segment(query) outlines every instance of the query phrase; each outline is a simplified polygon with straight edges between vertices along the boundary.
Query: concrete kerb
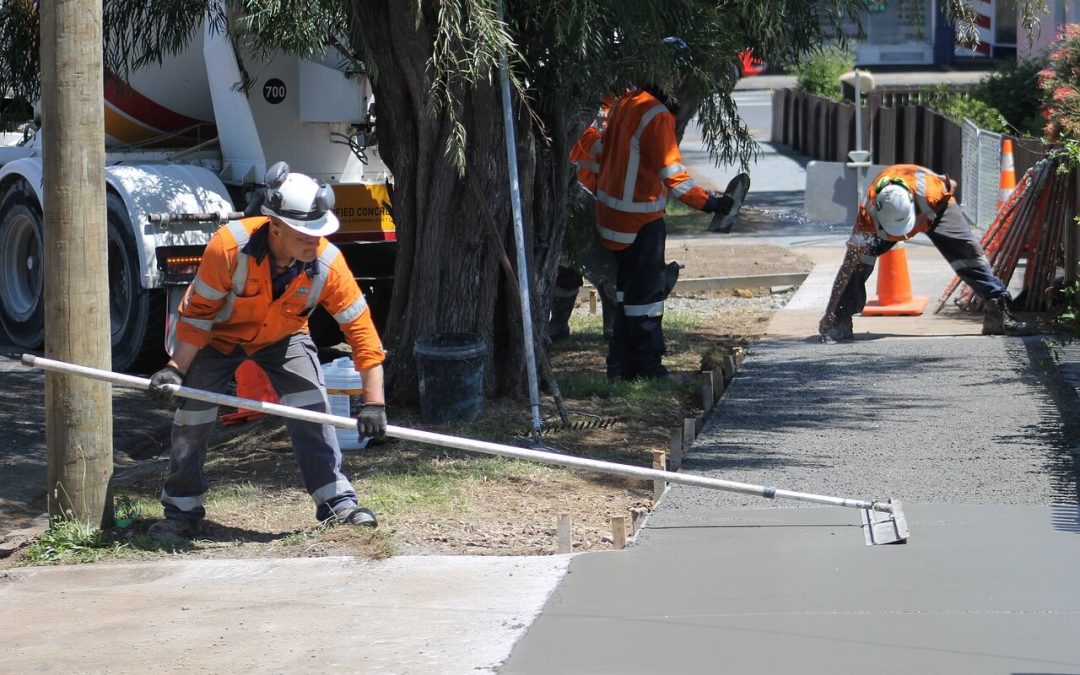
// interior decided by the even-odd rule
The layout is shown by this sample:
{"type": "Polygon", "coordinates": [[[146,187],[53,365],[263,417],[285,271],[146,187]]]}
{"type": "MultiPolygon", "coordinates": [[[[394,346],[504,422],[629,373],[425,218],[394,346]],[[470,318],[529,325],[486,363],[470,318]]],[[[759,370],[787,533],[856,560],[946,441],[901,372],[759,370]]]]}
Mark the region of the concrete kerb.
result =
{"type": "MultiPolygon", "coordinates": [[[[655,451],[653,455],[653,468],[677,472],[681,470],[682,461],[686,456],[691,446],[703,429],[706,415],[720,402],[742,365],[745,355],[743,347],[734,347],[731,352],[721,360],[720,371],[703,371],[702,376],[708,383],[703,385],[703,394],[708,393],[703,399],[703,410],[701,414],[684,419],[683,424],[672,432],[668,452],[655,451]]],[[[642,514],[631,513],[632,533],[626,542],[626,548],[636,543],[638,533],[645,529],[650,515],[661,503],[667,492],[668,485],[666,481],[654,480],[653,485],[653,507],[642,514]]]]}

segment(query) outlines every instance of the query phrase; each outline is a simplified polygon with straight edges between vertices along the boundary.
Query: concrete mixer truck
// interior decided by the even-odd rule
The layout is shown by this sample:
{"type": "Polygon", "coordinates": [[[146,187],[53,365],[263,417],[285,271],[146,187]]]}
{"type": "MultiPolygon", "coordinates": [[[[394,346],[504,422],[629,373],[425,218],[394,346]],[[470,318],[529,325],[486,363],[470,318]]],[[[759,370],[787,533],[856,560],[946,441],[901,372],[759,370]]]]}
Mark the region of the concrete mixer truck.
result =
{"type": "MultiPolygon", "coordinates": [[[[205,244],[231,212],[255,212],[266,167],[282,159],[293,169],[334,185],[341,228],[334,238],[368,297],[377,326],[383,322],[391,288],[396,236],[389,210],[391,179],[374,146],[373,100],[369,81],[352,61],[332,52],[310,60],[279,54],[263,62],[236,49],[226,35],[207,26],[183,52],[156,66],[135,72],[125,85],[106,75],[105,107],[108,256],[114,370],[151,368],[165,356],[178,302],[195,273],[205,244]]],[[[44,341],[43,199],[40,131],[30,131],[21,143],[0,148],[0,322],[8,339],[22,350],[38,349],[44,341]]],[[[329,317],[312,315],[311,326],[316,341],[333,342],[337,328],[329,317]]]]}

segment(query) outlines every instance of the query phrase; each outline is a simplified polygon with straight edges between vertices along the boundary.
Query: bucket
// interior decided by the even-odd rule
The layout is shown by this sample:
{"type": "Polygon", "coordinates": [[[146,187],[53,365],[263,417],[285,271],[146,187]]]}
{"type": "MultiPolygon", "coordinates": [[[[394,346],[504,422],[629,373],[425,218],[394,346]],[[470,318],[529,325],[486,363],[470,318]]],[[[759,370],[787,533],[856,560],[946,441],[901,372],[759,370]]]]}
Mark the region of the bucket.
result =
{"type": "Polygon", "coordinates": [[[422,420],[426,423],[464,422],[476,420],[484,409],[483,382],[483,368],[487,348],[480,336],[466,333],[443,333],[420,338],[415,342],[414,351],[418,365],[420,399],[422,420]]]}
{"type": "MultiPolygon", "coordinates": [[[[330,414],[355,418],[363,402],[364,391],[361,376],[355,369],[351,357],[341,357],[329,363],[321,364],[328,395],[330,414]]],[[[361,437],[356,429],[346,429],[334,427],[341,450],[357,450],[366,447],[369,440],[367,437],[361,437]]]]}

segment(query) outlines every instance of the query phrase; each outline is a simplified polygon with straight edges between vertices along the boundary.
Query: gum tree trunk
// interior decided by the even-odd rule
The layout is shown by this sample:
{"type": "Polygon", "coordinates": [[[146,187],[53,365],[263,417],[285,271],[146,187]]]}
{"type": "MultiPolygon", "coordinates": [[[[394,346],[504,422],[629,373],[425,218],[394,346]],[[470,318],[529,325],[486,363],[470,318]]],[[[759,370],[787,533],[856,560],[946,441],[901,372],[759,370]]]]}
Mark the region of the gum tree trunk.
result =
{"type": "MultiPolygon", "coordinates": [[[[425,2],[418,22],[413,4],[366,0],[352,5],[354,44],[365,44],[375,92],[379,150],[395,179],[391,205],[399,242],[393,294],[383,343],[393,352],[387,364],[390,395],[397,402],[417,399],[417,371],[412,347],[418,338],[441,332],[467,332],[479,334],[490,348],[485,366],[487,394],[521,396],[525,391],[524,350],[516,287],[510,285],[499,261],[503,251],[513,267],[516,258],[498,75],[458,93],[463,104],[461,118],[466,130],[466,167],[463,175],[447,154],[447,141],[452,130],[447,112],[433,113],[430,103],[433,21],[425,2]],[[495,240],[483,215],[489,212],[503,249],[495,240]]],[[[533,322],[539,327],[550,303],[550,289],[562,244],[565,195],[570,176],[564,141],[544,147],[518,105],[515,121],[527,264],[533,289],[533,322]]]]}

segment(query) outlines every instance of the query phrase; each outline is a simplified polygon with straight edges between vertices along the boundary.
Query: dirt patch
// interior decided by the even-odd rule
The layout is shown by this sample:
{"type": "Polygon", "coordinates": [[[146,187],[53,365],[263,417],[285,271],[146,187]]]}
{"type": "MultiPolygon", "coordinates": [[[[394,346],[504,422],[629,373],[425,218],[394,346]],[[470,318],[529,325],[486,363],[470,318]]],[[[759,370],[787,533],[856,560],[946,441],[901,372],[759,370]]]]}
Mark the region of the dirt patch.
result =
{"type": "MultiPolygon", "coordinates": [[[[282,421],[266,418],[216,430],[206,465],[210,486],[203,538],[179,552],[192,557],[227,557],[354,555],[377,557],[400,554],[545,555],[557,551],[556,527],[561,513],[572,516],[574,551],[604,550],[612,546],[611,518],[650,508],[653,486],[644,481],[390,441],[345,455],[345,469],[365,503],[377,512],[381,525],[376,531],[322,527],[314,521],[314,507],[303,489],[282,421]]],[[[550,354],[574,429],[544,434],[546,450],[651,467],[653,450],[664,450],[684,418],[701,413],[700,372],[735,347],[754,343],[791,290],[742,289],[671,297],[665,323],[669,345],[668,367],[675,377],[658,389],[626,385],[615,391],[604,380],[605,343],[599,316],[590,315],[585,305],[575,310],[571,338],[553,345],[550,354]]],[[[168,432],[168,414],[153,407],[141,393],[131,392],[115,398],[117,460],[113,493],[129,495],[147,506],[147,516],[128,528],[107,533],[122,555],[159,555],[142,536],[160,512],[154,506],[168,462],[159,451],[168,432]]],[[[778,247],[699,238],[692,241],[669,239],[668,258],[686,265],[681,278],[775,274],[810,271],[811,261],[778,247]]],[[[503,400],[489,401],[479,422],[430,429],[439,432],[527,446],[531,420],[527,402],[503,400]]],[[[423,429],[417,410],[390,405],[391,423],[423,429]]],[[[557,410],[549,396],[543,396],[543,414],[557,421],[557,410]]],[[[18,564],[18,554],[0,565],[18,564]]]]}

